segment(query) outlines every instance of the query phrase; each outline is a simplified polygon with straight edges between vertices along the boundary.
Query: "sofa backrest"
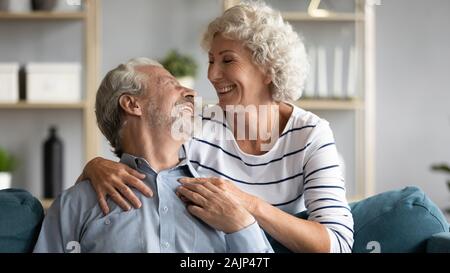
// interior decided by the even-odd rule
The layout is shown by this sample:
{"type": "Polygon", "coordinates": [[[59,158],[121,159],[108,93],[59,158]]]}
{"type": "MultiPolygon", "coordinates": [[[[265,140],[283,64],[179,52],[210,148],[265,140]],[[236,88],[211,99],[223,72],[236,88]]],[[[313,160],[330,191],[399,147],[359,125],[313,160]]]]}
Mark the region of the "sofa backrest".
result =
{"type": "MultiPolygon", "coordinates": [[[[401,190],[388,191],[354,203],[350,204],[354,221],[354,236],[353,253],[374,253],[378,252],[387,253],[406,253],[425,252],[427,240],[433,235],[440,232],[449,232],[449,226],[444,216],[438,207],[427,197],[423,191],[416,187],[407,187],[401,190]]],[[[288,252],[290,251],[273,239],[269,237],[271,243],[275,252],[288,252]]],[[[309,218],[305,210],[296,216],[305,219],[309,218]]]]}
{"type": "Polygon", "coordinates": [[[16,189],[9,189],[5,190],[0,190],[0,252],[5,253],[26,253],[32,251],[38,236],[44,216],[44,212],[41,203],[27,191],[16,189]]]}

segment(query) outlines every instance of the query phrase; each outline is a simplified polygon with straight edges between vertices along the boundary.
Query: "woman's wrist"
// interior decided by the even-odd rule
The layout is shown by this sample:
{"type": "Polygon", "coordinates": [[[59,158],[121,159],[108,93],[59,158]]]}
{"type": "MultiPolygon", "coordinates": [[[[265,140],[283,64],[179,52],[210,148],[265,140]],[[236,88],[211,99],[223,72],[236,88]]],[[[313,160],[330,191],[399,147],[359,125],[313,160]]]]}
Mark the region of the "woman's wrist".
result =
{"type": "Polygon", "coordinates": [[[252,216],[256,218],[261,206],[263,201],[259,198],[256,196],[251,196],[251,198],[249,202],[248,201],[247,209],[252,216]]]}
{"type": "Polygon", "coordinates": [[[90,171],[92,167],[93,169],[99,159],[101,159],[101,157],[96,157],[92,159],[86,164],[86,165],[83,170],[82,175],[84,179],[86,179],[90,178],[90,171]]]}

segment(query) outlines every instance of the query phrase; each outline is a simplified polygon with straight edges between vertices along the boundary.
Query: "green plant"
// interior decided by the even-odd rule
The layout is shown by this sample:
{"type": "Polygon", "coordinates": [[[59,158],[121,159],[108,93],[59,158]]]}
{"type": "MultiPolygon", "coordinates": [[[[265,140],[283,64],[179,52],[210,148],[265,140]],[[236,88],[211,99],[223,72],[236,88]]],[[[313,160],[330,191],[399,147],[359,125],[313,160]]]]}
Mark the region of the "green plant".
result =
{"type": "Polygon", "coordinates": [[[12,172],[15,168],[17,163],[14,157],[9,154],[8,152],[1,148],[0,149],[0,172],[12,172]]]}
{"type": "Polygon", "coordinates": [[[171,50],[161,62],[161,63],[173,76],[177,77],[190,76],[195,77],[197,73],[197,65],[194,59],[187,55],[183,55],[179,53],[179,52],[175,50],[171,50]]]}
{"type": "MultiPolygon", "coordinates": [[[[439,163],[441,164],[435,164],[431,166],[432,170],[441,172],[446,173],[450,175],[450,169],[449,165],[448,165],[444,163],[439,163]]],[[[447,181],[447,186],[450,192],[450,179],[448,180],[447,181]]]]}

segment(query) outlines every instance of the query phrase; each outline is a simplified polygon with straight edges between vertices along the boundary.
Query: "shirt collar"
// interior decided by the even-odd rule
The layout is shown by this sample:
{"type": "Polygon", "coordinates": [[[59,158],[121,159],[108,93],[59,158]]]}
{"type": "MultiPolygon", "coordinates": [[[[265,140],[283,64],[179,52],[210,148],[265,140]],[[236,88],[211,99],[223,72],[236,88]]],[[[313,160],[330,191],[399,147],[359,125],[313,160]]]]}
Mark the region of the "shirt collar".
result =
{"type": "MultiPolygon", "coordinates": [[[[141,157],[137,157],[130,154],[124,153],[123,152],[120,162],[136,170],[137,169],[143,169],[147,170],[152,173],[156,174],[156,173],[151,167],[147,160],[141,157]]],[[[171,169],[175,169],[180,167],[187,166],[193,177],[199,177],[198,173],[197,172],[193,167],[187,157],[187,148],[185,144],[183,144],[179,151],[179,163],[174,167],[171,169]]]]}

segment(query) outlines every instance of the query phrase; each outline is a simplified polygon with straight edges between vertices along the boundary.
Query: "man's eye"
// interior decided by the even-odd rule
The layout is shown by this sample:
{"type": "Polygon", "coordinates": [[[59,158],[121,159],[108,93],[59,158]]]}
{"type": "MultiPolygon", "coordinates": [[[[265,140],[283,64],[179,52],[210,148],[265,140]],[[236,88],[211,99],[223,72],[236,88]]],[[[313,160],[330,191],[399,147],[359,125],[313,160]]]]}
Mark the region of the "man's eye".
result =
{"type": "Polygon", "coordinates": [[[225,63],[230,63],[234,60],[230,60],[227,59],[222,61],[225,63]]]}

